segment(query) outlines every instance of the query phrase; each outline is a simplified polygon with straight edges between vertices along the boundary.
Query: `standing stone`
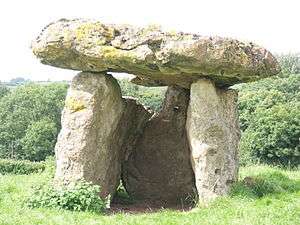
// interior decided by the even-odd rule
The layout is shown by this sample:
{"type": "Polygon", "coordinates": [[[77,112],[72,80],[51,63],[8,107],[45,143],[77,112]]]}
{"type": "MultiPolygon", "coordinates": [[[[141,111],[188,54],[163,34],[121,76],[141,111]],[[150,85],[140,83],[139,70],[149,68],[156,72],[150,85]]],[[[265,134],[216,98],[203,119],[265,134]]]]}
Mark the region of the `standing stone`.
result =
{"type": "Polygon", "coordinates": [[[178,87],[169,87],[167,91],[162,110],[158,115],[154,116],[147,122],[143,132],[138,139],[136,143],[135,148],[124,163],[124,167],[122,173],[123,179],[126,189],[133,198],[140,200],[157,201],[168,204],[193,199],[196,191],[194,179],[194,175],[190,161],[190,152],[185,128],[186,120],[186,116],[189,99],[189,91],[178,87]]]}
{"type": "Polygon", "coordinates": [[[123,97],[123,98],[125,105],[124,113],[123,113],[121,122],[119,126],[119,128],[123,134],[123,140],[122,149],[121,162],[127,161],[129,156],[132,152],[136,145],[136,143],[138,139],[141,135],[144,129],[145,125],[151,117],[153,114],[153,112],[149,111],[141,104],[137,103],[136,99],[127,96],[123,97]]]}
{"type": "Polygon", "coordinates": [[[216,87],[212,81],[203,79],[191,84],[191,92],[186,125],[191,152],[191,159],[193,168],[195,175],[198,194],[200,202],[207,202],[218,196],[228,193],[231,184],[237,180],[238,168],[238,146],[240,134],[236,104],[237,98],[237,93],[233,90],[223,90],[216,87]]]}
{"type": "Polygon", "coordinates": [[[122,134],[119,128],[120,121],[122,117],[124,106],[119,86],[116,80],[111,76],[101,73],[90,73],[84,72],[77,75],[73,80],[68,92],[62,116],[62,129],[59,135],[55,150],[56,152],[57,167],[55,177],[56,181],[66,183],[82,179],[92,182],[101,186],[101,195],[106,196],[113,193],[119,183],[120,173],[121,169],[120,154],[122,142],[122,134]]]}

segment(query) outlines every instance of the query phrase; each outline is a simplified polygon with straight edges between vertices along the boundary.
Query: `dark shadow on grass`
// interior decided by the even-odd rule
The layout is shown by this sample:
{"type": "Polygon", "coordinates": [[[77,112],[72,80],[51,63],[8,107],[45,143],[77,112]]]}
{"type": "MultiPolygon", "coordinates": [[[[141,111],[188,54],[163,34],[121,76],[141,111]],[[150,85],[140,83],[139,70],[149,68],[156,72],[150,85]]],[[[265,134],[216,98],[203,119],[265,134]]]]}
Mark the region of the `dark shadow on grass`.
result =
{"type": "Polygon", "coordinates": [[[241,181],[237,182],[232,188],[230,195],[232,197],[258,198],[263,197],[267,195],[275,195],[285,193],[292,193],[296,192],[300,190],[300,180],[293,180],[288,177],[282,173],[278,171],[274,171],[272,172],[268,172],[262,173],[256,176],[246,177],[241,181]]]}
{"type": "MultiPolygon", "coordinates": [[[[230,193],[229,197],[235,198],[236,197],[240,198],[257,199],[262,198],[266,196],[272,197],[276,197],[277,195],[293,193],[300,191],[300,180],[291,179],[283,173],[279,171],[273,170],[275,171],[268,171],[260,173],[259,175],[246,177],[242,180],[233,185],[230,193]]],[[[194,207],[190,205],[188,206],[183,204],[171,205],[165,205],[161,202],[149,201],[137,201],[133,199],[129,196],[124,188],[119,190],[114,198],[111,207],[107,214],[122,213],[130,213],[134,214],[139,213],[154,213],[163,210],[186,211],[190,210],[194,207]]]]}
{"type": "Polygon", "coordinates": [[[193,205],[189,202],[189,203],[185,202],[173,204],[168,204],[167,202],[150,200],[146,201],[145,200],[141,201],[136,200],[130,197],[126,191],[123,187],[122,187],[117,190],[116,194],[113,199],[110,210],[108,210],[107,214],[124,213],[129,213],[133,214],[142,213],[154,213],[158,212],[162,210],[182,211],[187,211],[192,209],[193,205]]]}

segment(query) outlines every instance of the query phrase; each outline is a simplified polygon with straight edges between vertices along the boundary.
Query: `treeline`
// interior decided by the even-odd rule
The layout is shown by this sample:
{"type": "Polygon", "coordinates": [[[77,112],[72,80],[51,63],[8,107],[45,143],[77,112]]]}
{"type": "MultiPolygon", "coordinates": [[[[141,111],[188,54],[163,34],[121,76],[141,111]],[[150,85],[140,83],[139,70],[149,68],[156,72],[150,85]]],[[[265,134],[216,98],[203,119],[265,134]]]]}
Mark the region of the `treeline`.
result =
{"type": "MultiPolygon", "coordinates": [[[[242,135],[240,147],[240,161],[242,165],[253,163],[263,163],[296,166],[300,166],[300,146],[299,142],[300,134],[300,56],[296,54],[277,56],[283,71],[277,76],[251,83],[232,86],[239,91],[239,99],[238,106],[242,135]]],[[[67,83],[54,83],[43,85],[32,83],[27,83],[12,89],[0,84],[0,158],[25,159],[36,161],[44,160],[48,156],[54,154],[54,147],[60,127],[60,118],[68,85],[67,83]]],[[[128,80],[119,80],[123,96],[132,96],[147,107],[155,111],[159,111],[166,89],[165,87],[151,88],[131,84],[128,80]]]]}
{"type": "Polygon", "coordinates": [[[288,166],[300,166],[300,54],[288,54],[286,55],[278,55],[277,57],[282,69],[281,73],[277,76],[251,83],[236,85],[235,87],[239,92],[239,100],[238,104],[240,125],[242,133],[240,148],[240,159],[242,165],[253,163],[264,163],[288,166]]]}
{"type": "Polygon", "coordinates": [[[300,165],[300,147],[299,143],[300,137],[300,74],[291,74],[284,77],[270,78],[249,84],[238,85],[239,95],[239,101],[238,105],[240,124],[242,135],[240,145],[240,158],[242,164],[261,162],[270,164],[291,165],[300,165]]]}
{"type": "Polygon", "coordinates": [[[28,83],[11,90],[3,86],[0,86],[1,99],[0,100],[0,158],[25,159],[33,161],[39,161],[43,160],[48,156],[54,154],[54,147],[58,133],[60,129],[60,119],[66,93],[67,89],[67,84],[61,83],[55,83],[47,85],[40,85],[32,83],[28,83]]]}
{"type": "Polygon", "coordinates": [[[123,80],[119,80],[119,83],[122,91],[122,95],[125,96],[131,96],[137,99],[138,102],[142,104],[147,108],[156,112],[160,110],[165,93],[167,88],[165,87],[146,87],[134,84],[125,79],[121,79],[123,80]]]}

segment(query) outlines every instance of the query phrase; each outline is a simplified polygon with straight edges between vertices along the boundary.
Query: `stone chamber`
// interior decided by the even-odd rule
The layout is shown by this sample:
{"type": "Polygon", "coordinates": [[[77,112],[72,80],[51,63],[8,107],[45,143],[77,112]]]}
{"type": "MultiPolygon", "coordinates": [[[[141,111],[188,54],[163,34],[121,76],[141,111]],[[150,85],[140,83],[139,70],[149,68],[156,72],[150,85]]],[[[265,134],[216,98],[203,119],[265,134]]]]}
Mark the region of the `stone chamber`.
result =
{"type": "Polygon", "coordinates": [[[63,19],[47,25],[32,45],[33,52],[44,64],[81,71],[74,78],[69,88],[62,114],[62,127],[55,149],[57,164],[55,179],[57,183],[66,185],[73,181],[83,179],[101,186],[101,196],[113,196],[121,180],[130,197],[143,202],[159,202],[163,205],[174,204],[208,203],[217,197],[228,193],[232,184],[238,180],[238,148],[240,136],[237,109],[238,93],[229,86],[239,83],[253,81],[277,74],[280,70],[276,60],[269,51],[252,43],[241,42],[235,39],[216,37],[208,37],[180,32],[176,33],[164,31],[157,27],[138,27],[127,25],[103,24],[98,21],[78,19],[72,20],[63,19]],[[143,86],[168,86],[160,113],[152,113],[134,99],[122,97],[119,82],[107,72],[123,72],[136,75],[132,82],[143,86]]]}

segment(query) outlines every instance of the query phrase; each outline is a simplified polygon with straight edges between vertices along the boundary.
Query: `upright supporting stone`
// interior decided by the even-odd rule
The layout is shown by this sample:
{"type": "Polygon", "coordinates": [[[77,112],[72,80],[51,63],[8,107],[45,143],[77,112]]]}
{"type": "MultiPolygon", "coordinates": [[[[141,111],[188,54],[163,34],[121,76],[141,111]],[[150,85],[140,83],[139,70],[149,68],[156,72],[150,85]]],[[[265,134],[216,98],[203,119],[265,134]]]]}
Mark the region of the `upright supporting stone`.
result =
{"type": "Polygon", "coordinates": [[[218,196],[228,193],[231,184],[237,180],[238,166],[238,146],[240,134],[236,104],[237,100],[237,93],[233,90],[223,90],[216,87],[212,81],[203,79],[192,84],[191,89],[190,100],[186,125],[191,152],[191,159],[193,168],[195,175],[198,194],[200,202],[208,202],[218,196]]]}
{"type": "Polygon", "coordinates": [[[163,204],[170,204],[192,200],[196,191],[194,175],[190,161],[190,152],[185,127],[187,110],[189,99],[189,91],[185,89],[177,87],[169,87],[167,91],[161,112],[150,119],[146,124],[144,130],[140,135],[137,140],[133,150],[129,156],[125,161],[122,173],[122,177],[126,188],[130,195],[139,200],[159,202],[163,204]]]}
{"type": "Polygon", "coordinates": [[[119,128],[122,132],[123,134],[123,138],[122,153],[121,158],[122,166],[127,161],[130,154],[132,153],[136,146],[136,143],[139,138],[143,132],[145,125],[153,115],[153,112],[147,110],[142,104],[138,103],[135,99],[131,97],[125,96],[123,99],[125,104],[125,108],[119,128]]]}
{"type": "Polygon", "coordinates": [[[68,92],[62,117],[62,129],[59,135],[55,150],[56,152],[57,167],[55,177],[55,181],[66,183],[82,179],[92,182],[101,186],[102,196],[106,196],[115,191],[116,187],[119,183],[121,167],[121,161],[120,151],[123,139],[121,137],[119,126],[124,108],[124,103],[121,97],[121,92],[117,81],[111,76],[101,73],[86,73],[84,72],[77,75],[73,80],[68,92]]]}

